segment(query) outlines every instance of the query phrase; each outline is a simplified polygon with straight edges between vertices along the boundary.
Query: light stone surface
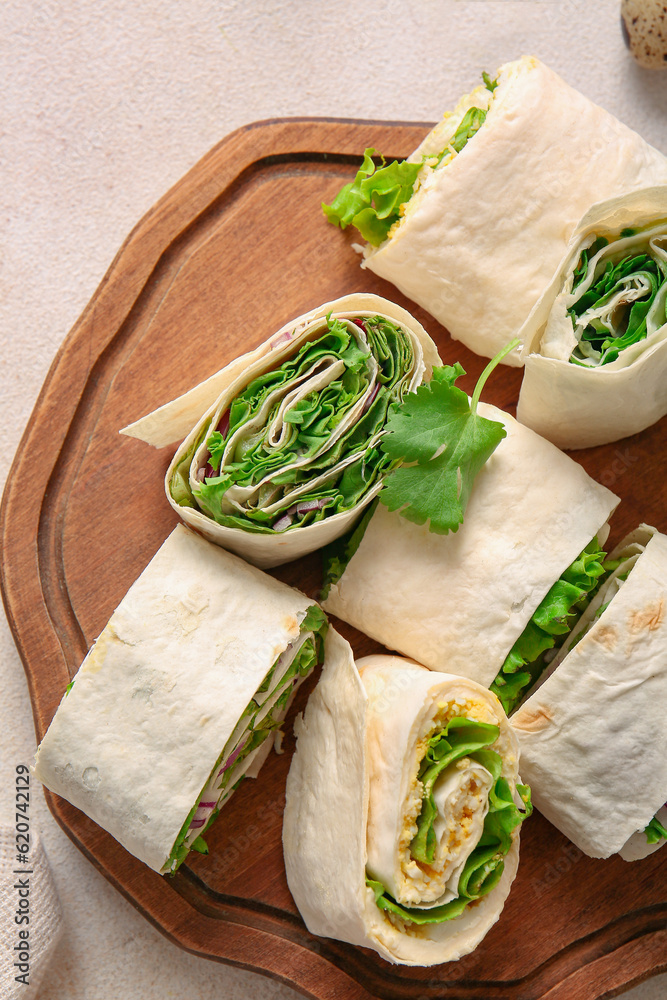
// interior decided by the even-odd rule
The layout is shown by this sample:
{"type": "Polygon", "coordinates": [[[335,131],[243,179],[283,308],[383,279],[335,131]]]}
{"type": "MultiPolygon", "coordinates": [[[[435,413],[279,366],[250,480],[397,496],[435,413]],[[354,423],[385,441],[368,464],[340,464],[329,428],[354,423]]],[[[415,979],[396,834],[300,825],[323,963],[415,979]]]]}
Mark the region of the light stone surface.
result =
{"type": "MultiPolygon", "coordinates": [[[[4,478],[54,354],[89,299],[128,232],[161,195],[212,146],[237,126],[259,119],[303,115],[434,121],[479,79],[479,73],[525,53],[539,56],[572,84],[667,152],[667,75],[638,68],[622,41],[617,0],[364,0],[330,0],[329,4],[274,0],[141,0],[4,0],[0,7],[0,51],[4,103],[0,138],[0,483],[4,478]]],[[[37,787],[31,801],[31,820],[48,853],[63,907],[66,930],[40,1000],[130,1000],[297,997],[292,989],[250,973],[193,957],[170,944],[118,894],[73,846],[52,818],[37,787]]],[[[4,619],[0,631],[0,822],[13,822],[13,768],[34,754],[34,731],[25,677],[4,619]]],[[[667,976],[659,976],[625,995],[633,1000],[657,1000],[667,994],[667,976]]],[[[6,960],[6,942],[0,942],[0,960],[6,960]]]]}

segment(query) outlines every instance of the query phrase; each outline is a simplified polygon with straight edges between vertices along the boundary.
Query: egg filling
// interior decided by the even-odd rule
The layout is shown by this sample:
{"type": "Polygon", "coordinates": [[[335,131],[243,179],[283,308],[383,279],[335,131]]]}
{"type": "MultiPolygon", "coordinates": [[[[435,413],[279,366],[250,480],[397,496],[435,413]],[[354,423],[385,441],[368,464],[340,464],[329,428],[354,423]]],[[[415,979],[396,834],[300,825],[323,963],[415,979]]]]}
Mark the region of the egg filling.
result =
{"type": "Polygon", "coordinates": [[[377,906],[401,929],[440,922],[457,916],[472,902],[492,890],[502,876],[505,857],[511,846],[514,830],[531,811],[528,786],[516,785],[523,810],[516,803],[512,788],[503,773],[503,746],[495,714],[486,703],[459,698],[438,704],[421,725],[410,766],[408,789],[401,812],[402,819],[393,878],[382,880],[372,845],[368,846],[367,885],[373,890],[377,906]],[[392,896],[384,881],[392,882],[392,896]]]}

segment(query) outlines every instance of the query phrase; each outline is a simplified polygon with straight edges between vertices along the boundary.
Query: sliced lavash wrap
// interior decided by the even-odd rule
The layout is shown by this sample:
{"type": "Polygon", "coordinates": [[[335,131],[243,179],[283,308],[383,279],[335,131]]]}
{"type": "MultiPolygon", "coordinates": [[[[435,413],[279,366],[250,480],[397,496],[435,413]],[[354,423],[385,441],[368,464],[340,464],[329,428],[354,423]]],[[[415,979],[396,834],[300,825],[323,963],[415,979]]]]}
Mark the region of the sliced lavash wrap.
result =
{"type": "MultiPolygon", "coordinates": [[[[396,285],[407,296],[429,311],[456,338],[481,355],[492,357],[516,334],[552,277],[578,221],[593,204],[640,187],[667,182],[667,160],[637,134],[574,89],[534,57],[524,57],[501,67],[495,80],[473,90],[429,134],[407,160],[411,163],[425,162],[412,187],[405,190],[396,223],[379,246],[365,245],[363,266],[396,285]],[[475,121],[461,131],[470,120],[471,108],[480,108],[475,121]]],[[[506,364],[522,364],[518,349],[504,359],[506,364]]],[[[377,199],[382,214],[384,198],[377,199]]]]}
{"type": "Polygon", "coordinates": [[[388,656],[370,656],[355,665],[348,645],[331,631],[327,638],[327,663],[302,719],[297,719],[297,747],[287,780],[283,840],[288,885],[310,932],[372,948],[389,962],[425,966],[456,960],[474,949],[500,915],[518,866],[519,828],[530,792],[518,783],[518,755],[516,742],[497,697],[473,681],[425,669],[411,660],[388,656]]]}
{"type": "Polygon", "coordinates": [[[166,474],[165,487],[170,504],[183,520],[206,538],[265,568],[298,558],[344,534],[381,488],[383,476],[393,465],[379,447],[389,405],[415,389],[440,361],[435,345],[424,329],[407,311],[374,294],[354,294],[326,303],[285,325],[266,342],[182,396],[122,430],[159,448],[185,435],[166,474]],[[235,463],[235,475],[246,478],[229,486],[222,470],[235,463]],[[248,400],[242,395],[249,385],[255,386],[248,400]],[[292,372],[289,362],[297,356],[301,359],[292,372]],[[283,375],[268,376],[283,366],[283,375]],[[344,351],[337,346],[348,338],[344,351]],[[322,337],[322,348],[312,345],[322,337]],[[365,330],[352,320],[361,320],[365,330]]]}
{"type": "Polygon", "coordinates": [[[522,776],[531,783],[536,807],[585,853],[603,859],[617,852],[628,861],[644,857],[664,844],[667,792],[667,671],[664,666],[667,649],[667,536],[644,524],[613,551],[610,557],[617,565],[553,661],[548,675],[511,718],[521,749],[522,776]]]}
{"type": "Polygon", "coordinates": [[[480,402],[478,414],[504,424],[507,434],[476,477],[463,522],[456,532],[438,536],[379,503],[352,533],[326,550],[323,608],[371,637],[433,669],[460,674],[489,687],[495,680],[504,662],[552,586],[595,538],[603,545],[608,533],[607,520],[619,501],[614,494],[590,478],[581,466],[503,411],[480,402]]]}
{"type": "Polygon", "coordinates": [[[327,620],[318,606],[307,597],[205,541],[182,525],[176,528],[129,590],[89,652],[63,698],[38,749],[33,773],[42,783],[87,814],[150,868],[162,873],[174,871],[192,848],[207,853],[202,836],[244,777],[257,775],[299,684],[321,659],[327,620]]]}
{"type": "Polygon", "coordinates": [[[518,419],[562,448],[583,448],[611,442],[645,429],[667,413],[667,186],[649,188],[594,206],[581,221],[552,280],[521,331],[527,357],[517,414],[518,419]],[[602,342],[590,340],[599,330],[602,342]]]}

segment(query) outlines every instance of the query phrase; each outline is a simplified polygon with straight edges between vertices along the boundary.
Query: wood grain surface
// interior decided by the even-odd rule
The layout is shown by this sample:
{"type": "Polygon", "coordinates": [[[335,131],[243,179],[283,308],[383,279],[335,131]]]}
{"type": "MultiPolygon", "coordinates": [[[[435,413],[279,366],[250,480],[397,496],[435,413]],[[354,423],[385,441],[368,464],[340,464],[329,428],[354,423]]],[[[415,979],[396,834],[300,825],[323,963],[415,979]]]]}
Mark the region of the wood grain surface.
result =
{"type": "MultiPolygon", "coordinates": [[[[390,157],[406,156],[424,136],[428,125],[300,119],[259,123],[239,130],[213,149],[144,217],[126,241],[93,298],[57,355],[24,435],[7,484],[2,508],[3,598],[27,676],[38,740],[45,733],[66,685],[118,602],[176,523],[161,486],[173,448],[157,450],[118,434],[118,429],[215,372],[239,354],[260,344],[284,323],[315,305],[350,291],[375,291],[409,308],[432,334],[446,363],[459,360],[467,371],[463,386],[470,392],[485,362],[449,338],[441,327],[384,281],[359,268],[351,234],[328,225],[319,209],[353,174],[363,147],[372,145],[390,157]]],[[[538,814],[525,826],[518,876],[500,920],[475,952],[458,962],[423,970],[390,966],[372,952],[308,934],[286,885],[281,848],[281,824],[285,782],[293,744],[288,736],[284,756],[271,755],[257,780],[245,782],[208,835],[211,855],[192,857],[174,878],[161,878],[124,851],[112,838],[67,802],[46,792],[54,817],[89,859],[163,933],[189,951],[268,974],[319,1000],[367,997],[464,1000],[590,1000],[609,997],[667,967],[667,879],[663,850],[636,864],[588,859],[538,814]]],[[[574,454],[589,473],[619,494],[623,501],[613,520],[611,544],[643,520],[665,531],[665,452],[667,419],[617,444],[574,454]]],[[[514,413],[522,372],[502,368],[487,385],[484,398],[514,413]]],[[[320,583],[318,554],[274,571],[276,576],[314,596],[320,583]]],[[[379,650],[378,644],[336,622],[359,655],[379,650]]],[[[301,710],[314,679],[301,691],[293,712],[301,710]]]]}

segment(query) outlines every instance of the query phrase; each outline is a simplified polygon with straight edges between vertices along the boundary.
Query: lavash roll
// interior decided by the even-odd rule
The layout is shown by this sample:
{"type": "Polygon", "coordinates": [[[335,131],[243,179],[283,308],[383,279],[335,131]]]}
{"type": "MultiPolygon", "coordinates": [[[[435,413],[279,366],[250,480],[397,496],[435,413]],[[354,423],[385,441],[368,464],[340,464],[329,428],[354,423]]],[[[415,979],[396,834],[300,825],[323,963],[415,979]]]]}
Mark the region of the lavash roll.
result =
{"type": "Polygon", "coordinates": [[[650,846],[642,832],[667,802],[667,671],[664,666],[667,647],[667,536],[644,524],[612,552],[609,558],[626,560],[605,583],[556,658],[549,674],[510,719],[521,748],[522,775],[531,785],[536,808],[590,857],[605,858],[619,851],[628,860],[639,859],[661,845],[650,846]]]}
{"type": "MultiPolygon", "coordinates": [[[[420,868],[408,859],[406,879],[401,862],[414,829],[416,776],[425,743],[436,719],[462,715],[498,727],[498,737],[491,749],[501,755],[503,775],[515,795],[518,777],[518,748],[497,697],[476,683],[452,675],[430,671],[410,660],[389,656],[371,656],[355,665],[348,645],[331,631],[327,639],[327,661],[319,683],[309,700],[303,719],[296,722],[297,747],[287,780],[283,843],[288,885],[310,932],[371,948],[391,963],[426,966],[454,960],[472,951],[498,919],[518,866],[519,830],[516,826],[498,883],[457,916],[438,924],[404,925],[379,908],[367,879],[383,879],[388,892],[414,906],[420,892],[426,897],[425,907],[435,906],[433,885],[437,880],[432,867],[420,868]]],[[[441,844],[447,843],[449,821],[453,824],[450,866],[462,865],[479,838],[488,805],[488,790],[478,786],[472,800],[454,798],[454,807],[439,806],[441,844]],[[467,805],[475,827],[468,840],[463,832],[467,805]]],[[[468,781],[471,760],[461,761],[461,772],[468,781]]]]}
{"type": "MultiPolygon", "coordinates": [[[[234,552],[260,567],[267,568],[298,558],[332,541],[346,531],[382,487],[382,478],[377,479],[352,508],[302,526],[260,533],[217,522],[196,505],[196,492],[199,487],[209,431],[216,427],[234,399],[257,377],[273,370],[295,355],[301,347],[326,331],[328,315],[346,321],[356,318],[382,317],[397,325],[407,336],[413,347],[413,366],[405,387],[412,392],[440,361],[435,345],[424,329],[407,311],[376,295],[352,294],[326,303],[286,324],[259,347],[241,357],[182,396],[124,428],[121,433],[138,438],[156,447],[162,447],[179,438],[186,438],[176,452],[165,477],[166,495],[173,509],[189,525],[209,540],[234,552]],[[174,477],[180,465],[191,451],[186,475],[195,498],[195,506],[179,505],[173,494],[174,477]]],[[[352,427],[364,415],[355,411],[349,414],[352,427]]],[[[370,406],[375,398],[371,390],[366,405],[370,406]]],[[[331,379],[336,377],[336,370],[330,365],[331,379]]],[[[323,377],[325,384],[329,376],[325,370],[323,377]]]]}
{"type": "Polygon", "coordinates": [[[272,737],[305,673],[294,668],[308,666],[308,640],[316,651],[322,645],[305,618],[309,615],[327,627],[323,614],[313,601],[178,525],[129,590],[79,668],[38,748],[33,774],[40,782],[75,805],[117,839],[127,850],[157,872],[172,871],[218,810],[228,801],[242,776],[256,776],[272,745],[272,737]],[[184,848],[172,856],[180,834],[184,848]]]}
{"type": "MultiPolygon", "coordinates": [[[[479,354],[492,358],[516,333],[551,280],[579,219],[596,203],[648,185],[667,183],[667,160],[636,133],[568,85],[536,58],[525,57],[500,67],[497,86],[490,96],[482,86],[463,98],[458,108],[434,129],[408,158],[412,163],[443,150],[464,110],[475,104],[489,109],[484,123],[451,162],[443,162],[404,207],[404,213],[392,234],[378,247],[365,247],[363,266],[396,285],[406,295],[430,312],[453,336],[479,354]]],[[[518,349],[504,359],[506,364],[523,364],[518,349]]]]}
{"type": "Polygon", "coordinates": [[[667,186],[649,188],[594,206],[579,223],[553,279],[539,300],[520,333],[525,346],[525,370],[517,412],[518,419],[562,448],[577,449],[608,443],[643,430],[667,413],[667,321],[665,311],[665,288],[659,295],[660,317],[646,338],[620,351],[617,359],[595,367],[585,367],[568,361],[576,344],[572,322],[567,311],[572,302],[573,277],[582,254],[599,236],[609,240],[611,250],[620,244],[639,254],[642,244],[657,236],[667,265],[667,186]],[[620,236],[627,229],[640,230],[635,236],[620,236]]]}
{"type": "Polygon", "coordinates": [[[477,411],[484,417],[504,423],[507,434],[476,478],[462,525],[449,535],[437,535],[378,504],[351,559],[322,602],[323,608],[386,645],[433,669],[458,673],[488,687],[548,590],[596,534],[604,544],[608,530],[605,524],[619,501],[614,494],[590,478],[581,466],[503,411],[481,402],[477,411]]]}

